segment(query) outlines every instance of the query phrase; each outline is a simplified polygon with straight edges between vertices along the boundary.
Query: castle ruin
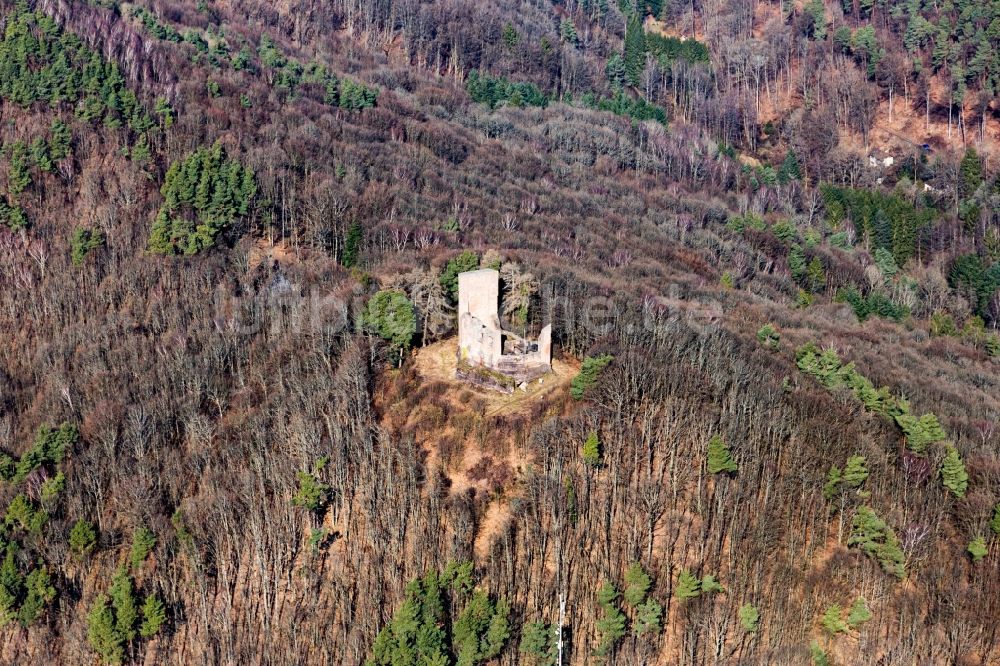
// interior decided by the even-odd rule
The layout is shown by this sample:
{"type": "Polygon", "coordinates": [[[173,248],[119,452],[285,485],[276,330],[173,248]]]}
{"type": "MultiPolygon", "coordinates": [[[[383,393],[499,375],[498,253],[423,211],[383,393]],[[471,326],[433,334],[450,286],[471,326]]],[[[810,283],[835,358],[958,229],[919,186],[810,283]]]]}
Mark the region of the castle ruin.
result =
{"type": "Polygon", "coordinates": [[[551,325],[544,326],[537,341],[528,340],[502,328],[498,315],[499,299],[499,272],[491,269],[483,269],[458,274],[459,300],[458,312],[459,322],[458,375],[476,383],[507,391],[540,377],[551,370],[551,325]]]}

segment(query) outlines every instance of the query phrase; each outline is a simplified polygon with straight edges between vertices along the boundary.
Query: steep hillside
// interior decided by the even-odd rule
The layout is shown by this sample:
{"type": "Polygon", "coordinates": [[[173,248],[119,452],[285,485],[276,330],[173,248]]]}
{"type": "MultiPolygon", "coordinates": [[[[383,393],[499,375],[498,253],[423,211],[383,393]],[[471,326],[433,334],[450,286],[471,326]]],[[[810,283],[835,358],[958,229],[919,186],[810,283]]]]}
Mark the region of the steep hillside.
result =
{"type": "Polygon", "coordinates": [[[997,664],[1000,603],[1000,236],[997,169],[990,156],[994,102],[972,103],[995,83],[992,59],[981,66],[997,3],[938,6],[727,3],[523,3],[517,8],[450,3],[0,1],[0,327],[9,342],[0,347],[0,658],[6,663],[553,664],[561,637],[564,663],[718,663],[997,664]],[[500,267],[505,325],[528,334],[553,323],[557,374],[528,393],[500,398],[451,378],[456,272],[481,266],[500,267]],[[868,155],[891,128],[909,148],[873,168],[868,155]],[[369,306],[379,294],[396,304],[390,318],[369,306]],[[932,137],[910,133],[923,105],[932,137]],[[907,49],[900,80],[883,71],[907,49]]]}

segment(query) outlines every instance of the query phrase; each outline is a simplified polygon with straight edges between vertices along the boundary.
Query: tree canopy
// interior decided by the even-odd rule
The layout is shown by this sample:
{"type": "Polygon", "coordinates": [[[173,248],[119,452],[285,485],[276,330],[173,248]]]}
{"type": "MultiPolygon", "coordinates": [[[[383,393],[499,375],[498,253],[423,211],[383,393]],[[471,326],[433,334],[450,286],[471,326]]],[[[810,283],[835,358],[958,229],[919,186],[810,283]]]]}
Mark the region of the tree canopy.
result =
{"type": "Polygon", "coordinates": [[[173,163],[166,173],[161,191],[164,201],[153,223],[149,243],[150,251],[162,254],[193,254],[213,246],[219,233],[226,227],[249,212],[257,190],[253,171],[234,159],[230,159],[221,143],[217,141],[212,147],[197,149],[184,158],[173,163]]]}

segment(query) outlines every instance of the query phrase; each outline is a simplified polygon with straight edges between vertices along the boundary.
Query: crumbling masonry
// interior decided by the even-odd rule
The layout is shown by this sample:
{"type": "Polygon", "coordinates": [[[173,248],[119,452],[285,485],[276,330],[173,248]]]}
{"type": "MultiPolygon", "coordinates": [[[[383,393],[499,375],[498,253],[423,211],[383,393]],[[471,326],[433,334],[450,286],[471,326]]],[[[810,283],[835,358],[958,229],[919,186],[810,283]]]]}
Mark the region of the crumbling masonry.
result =
{"type": "Polygon", "coordinates": [[[492,268],[458,274],[459,298],[458,316],[459,326],[458,373],[460,377],[506,391],[542,376],[551,370],[551,325],[544,326],[537,341],[527,340],[502,328],[498,317],[499,295],[499,273],[492,268]]]}

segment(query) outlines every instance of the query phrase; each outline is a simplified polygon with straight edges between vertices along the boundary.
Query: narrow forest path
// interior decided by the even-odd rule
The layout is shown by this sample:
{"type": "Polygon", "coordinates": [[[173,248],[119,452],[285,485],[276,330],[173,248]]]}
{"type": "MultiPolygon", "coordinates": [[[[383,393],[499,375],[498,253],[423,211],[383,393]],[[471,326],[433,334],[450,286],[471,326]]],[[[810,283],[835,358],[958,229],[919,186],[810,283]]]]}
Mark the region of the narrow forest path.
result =
{"type": "Polygon", "coordinates": [[[417,441],[427,452],[427,468],[441,467],[449,479],[453,496],[471,492],[485,498],[485,506],[480,512],[475,547],[477,557],[486,555],[495,537],[501,533],[510,516],[510,502],[523,471],[531,461],[531,451],[517,441],[515,424],[522,418],[531,418],[540,411],[561,411],[567,397],[570,383],[579,370],[579,363],[574,360],[553,359],[552,372],[509,394],[473,386],[455,377],[457,338],[453,337],[416,350],[411,359],[421,386],[439,385],[433,393],[435,401],[448,415],[441,427],[419,428],[425,405],[417,405],[411,412],[414,430],[423,434],[417,441]],[[444,446],[454,447],[457,439],[459,452],[443,451],[444,446]]]}

